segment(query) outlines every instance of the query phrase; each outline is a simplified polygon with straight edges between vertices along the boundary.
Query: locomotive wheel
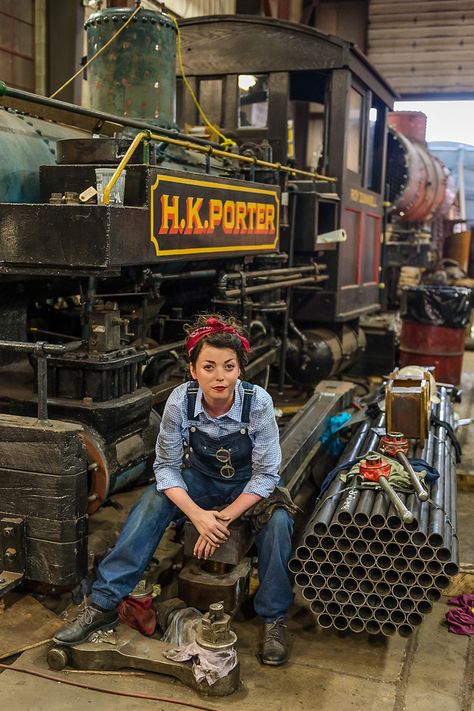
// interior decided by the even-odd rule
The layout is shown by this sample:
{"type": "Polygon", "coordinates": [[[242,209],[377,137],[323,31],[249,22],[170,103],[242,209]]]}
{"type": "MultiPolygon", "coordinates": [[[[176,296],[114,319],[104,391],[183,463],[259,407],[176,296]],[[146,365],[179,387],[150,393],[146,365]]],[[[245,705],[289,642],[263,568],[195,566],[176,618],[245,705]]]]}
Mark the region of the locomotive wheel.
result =
{"type": "Polygon", "coordinates": [[[63,669],[67,666],[69,659],[69,655],[67,649],[59,646],[55,646],[50,649],[47,654],[47,662],[49,667],[54,670],[59,671],[63,669]]]}

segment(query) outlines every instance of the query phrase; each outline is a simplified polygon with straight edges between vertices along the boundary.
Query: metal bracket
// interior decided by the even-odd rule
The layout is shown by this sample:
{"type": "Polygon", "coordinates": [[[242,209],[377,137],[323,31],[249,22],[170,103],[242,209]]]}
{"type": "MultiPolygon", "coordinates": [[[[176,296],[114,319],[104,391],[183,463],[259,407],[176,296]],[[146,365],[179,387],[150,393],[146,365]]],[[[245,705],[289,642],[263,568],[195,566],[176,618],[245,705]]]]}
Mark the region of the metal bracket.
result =
{"type": "Polygon", "coordinates": [[[18,517],[0,517],[0,568],[0,598],[23,580],[25,573],[25,524],[24,520],[18,517]]]}

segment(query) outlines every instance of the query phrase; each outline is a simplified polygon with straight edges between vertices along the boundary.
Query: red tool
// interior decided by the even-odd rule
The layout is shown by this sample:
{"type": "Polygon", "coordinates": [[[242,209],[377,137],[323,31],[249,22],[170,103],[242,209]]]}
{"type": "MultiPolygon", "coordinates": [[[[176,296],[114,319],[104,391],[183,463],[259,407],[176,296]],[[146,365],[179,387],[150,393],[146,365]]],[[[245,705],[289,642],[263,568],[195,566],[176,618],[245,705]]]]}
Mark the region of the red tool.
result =
{"type": "Polygon", "coordinates": [[[428,498],[428,493],[421,483],[406,456],[408,449],[408,441],[401,432],[388,432],[380,441],[379,447],[382,452],[397,459],[402,465],[409,475],[412,484],[419,501],[426,501],[428,498]]]}
{"type": "Polygon", "coordinates": [[[367,455],[365,459],[361,460],[359,467],[359,474],[367,480],[377,482],[385,492],[404,523],[409,523],[413,522],[414,518],[413,514],[408,510],[388,481],[391,470],[391,464],[385,460],[377,453],[372,453],[367,455]]]}

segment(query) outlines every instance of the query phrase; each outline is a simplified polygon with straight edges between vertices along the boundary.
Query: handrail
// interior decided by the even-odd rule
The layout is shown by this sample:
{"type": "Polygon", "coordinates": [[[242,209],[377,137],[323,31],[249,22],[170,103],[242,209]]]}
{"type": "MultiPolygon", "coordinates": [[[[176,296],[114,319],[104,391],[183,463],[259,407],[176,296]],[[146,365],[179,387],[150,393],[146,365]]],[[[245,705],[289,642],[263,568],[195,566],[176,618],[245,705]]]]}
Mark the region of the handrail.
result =
{"type": "Polygon", "coordinates": [[[145,130],[138,133],[133,140],[119,164],[114,174],[105,188],[103,198],[103,204],[108,205],[111,191],[122,172],[128,163],[132,155],[140,143],[144,140],[148,141],[153,140],[167,143],[181,147],[189,150],[193,150],[211,156],[217,156],[256,166],[277,170],[290,174],[292,176],[302,176],[334,183],[338,180],[337,179],[319,174],[315,172],[305,171],[287,166],[277,163],[268,162],[251,157],[228,152],[209,145],[199,145],[192,142],[161,135],[145,130]]]}

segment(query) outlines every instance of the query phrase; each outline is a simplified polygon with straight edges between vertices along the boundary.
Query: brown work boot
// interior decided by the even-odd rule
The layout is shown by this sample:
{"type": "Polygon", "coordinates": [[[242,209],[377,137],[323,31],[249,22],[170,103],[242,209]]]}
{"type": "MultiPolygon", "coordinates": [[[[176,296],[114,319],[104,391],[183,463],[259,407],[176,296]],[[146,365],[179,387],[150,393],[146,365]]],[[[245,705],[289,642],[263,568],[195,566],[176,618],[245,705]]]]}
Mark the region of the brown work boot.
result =
{"type": "Polygon", "coordinates": [[[270,623],[264,624],[264,635],[262,655],[262,663],[276,666],[286,663],[289,657],[289,645],[284,617],[278,619],[270,623]]]}

